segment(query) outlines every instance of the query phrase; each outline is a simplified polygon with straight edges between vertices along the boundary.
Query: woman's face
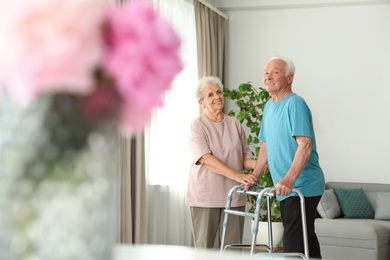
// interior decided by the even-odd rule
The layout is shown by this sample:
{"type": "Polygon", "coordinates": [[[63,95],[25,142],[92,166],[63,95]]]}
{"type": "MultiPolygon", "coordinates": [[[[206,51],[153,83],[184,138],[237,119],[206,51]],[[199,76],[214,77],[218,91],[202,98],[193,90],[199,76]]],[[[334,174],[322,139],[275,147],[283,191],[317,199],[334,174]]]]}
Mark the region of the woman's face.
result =
{"type": "Polygon", "coordinates": [[[211,112],[216,111],[222,110],[224,107],[224,97],[223,93],[217,85],[213,84],[214,85],[208,85],[208,86],[204,88],[204,95],[203,99],[199,101],[202,107],[211,112]]]}

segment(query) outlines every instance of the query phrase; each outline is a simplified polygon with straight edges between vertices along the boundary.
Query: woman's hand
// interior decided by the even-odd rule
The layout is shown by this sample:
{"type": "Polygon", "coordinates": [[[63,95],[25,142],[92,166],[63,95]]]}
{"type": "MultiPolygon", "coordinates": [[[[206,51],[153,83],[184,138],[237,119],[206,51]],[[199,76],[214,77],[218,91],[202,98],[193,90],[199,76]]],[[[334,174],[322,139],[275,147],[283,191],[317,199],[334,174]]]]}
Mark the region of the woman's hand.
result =
{"type": "Polygon", "coordinates": [[[238,179],[236,179],[243,187],[246,190],[250,189],[248,188],[255,185],[256,185],[258,181],[256,177],[252,174],[246,174],[240,173],[238,179]]]}

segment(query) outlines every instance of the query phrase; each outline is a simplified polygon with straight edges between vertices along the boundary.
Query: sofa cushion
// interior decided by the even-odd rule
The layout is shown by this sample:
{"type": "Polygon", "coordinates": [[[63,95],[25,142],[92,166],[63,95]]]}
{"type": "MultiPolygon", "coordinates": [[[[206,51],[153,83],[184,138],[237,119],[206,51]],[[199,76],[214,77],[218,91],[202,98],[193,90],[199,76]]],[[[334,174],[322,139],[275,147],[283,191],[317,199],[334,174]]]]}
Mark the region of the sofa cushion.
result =
{"type": "Polygon", "coordinates": [[[377,195],[378,191],[364,191],[365,194],[367,198],[371,205],[372,205],[373,209],[376,209],[376,205],[377,205],[376,201],[377,199],[377,195]]]}
{"type": "Polygon", "coordinates": [[[375,212],[375,219],[382,220],[390,220],[390,206],[389,208],[390,202],[390,192],[378,192],[377,195],[376,207],[375,212]]]}
{"type": "Polygon", "coordinates": [[[343,214],[345,218],[357,218],[370,219],[374,219],[375,215],[375,212],[372,206],[368,200],[362,188],[354,189],[333,188],[334,191],[338,200],[343,214]]]}
{"type": "Polygon", "coordinates": [[[347,219],[343,218],[335,219],[321,219],[317,218],[315,222],[315,230],[321,245],[336,245],[340,247],[365,248],[375,250],[376,250],[385,246],[390,243],[390,237],[389,226],[390,222],[377,220],[355,219],[347,219]]]}
{"type": "Polygon", "coordinates": [[[325,190],[324,194],[322,196],[317,208],[317,210],[320,216],[325,219],[332,219],[337,218],[341,216],[341,210],[336,196],[333,190],[329,189],[330,190],[325,190]]]}

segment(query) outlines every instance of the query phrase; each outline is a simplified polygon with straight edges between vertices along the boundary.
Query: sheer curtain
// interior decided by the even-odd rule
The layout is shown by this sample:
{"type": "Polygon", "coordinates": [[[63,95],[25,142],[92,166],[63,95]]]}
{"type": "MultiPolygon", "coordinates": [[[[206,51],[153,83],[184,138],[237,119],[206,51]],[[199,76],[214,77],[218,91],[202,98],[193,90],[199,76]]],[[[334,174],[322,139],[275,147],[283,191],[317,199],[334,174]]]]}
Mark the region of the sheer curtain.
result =
{"type": "Polygon", "coordinates": [[[176,78],[170,91],[166,94],[164,107],[156,111],[149,127],[145,132],[145,142],[147,183],[148,205],[148,239],[150,244],[159,244],[182,245],[190,246],[192,242],[191,227],[189,210],[184,201],[187,184],[187,179],[190,163],[190,157],[188,144],[189,130],[191,121],[198,116],[199,111],[194,92],[198,77],[197,64],[197,52],[194,8],[192,0],[152,0],[156,6],[167,19],[171,20],[176,30],[180,34],[182,41],[181,53],[184,64],[184,69],[176,78]]]}

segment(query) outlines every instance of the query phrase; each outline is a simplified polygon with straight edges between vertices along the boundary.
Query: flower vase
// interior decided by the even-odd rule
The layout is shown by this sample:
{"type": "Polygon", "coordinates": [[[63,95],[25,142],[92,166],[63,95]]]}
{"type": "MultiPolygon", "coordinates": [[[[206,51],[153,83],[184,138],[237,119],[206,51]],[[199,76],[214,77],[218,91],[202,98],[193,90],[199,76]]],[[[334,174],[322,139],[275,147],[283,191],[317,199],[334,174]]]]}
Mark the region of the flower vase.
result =
{"type": "Polygon", "coordinates": [[[111,259],[112,247],[115,241],[116,220],[115,180],[117,176],[118,154],[118,136],[115,122],[105,121],[93,124],[85,120],[79,112],[77,99],[67,95],[45,96],[24,107],[14,103],[5,97],[0,103],[0,237],[0,259],[63,259],[104,260],[111,259]]]}

